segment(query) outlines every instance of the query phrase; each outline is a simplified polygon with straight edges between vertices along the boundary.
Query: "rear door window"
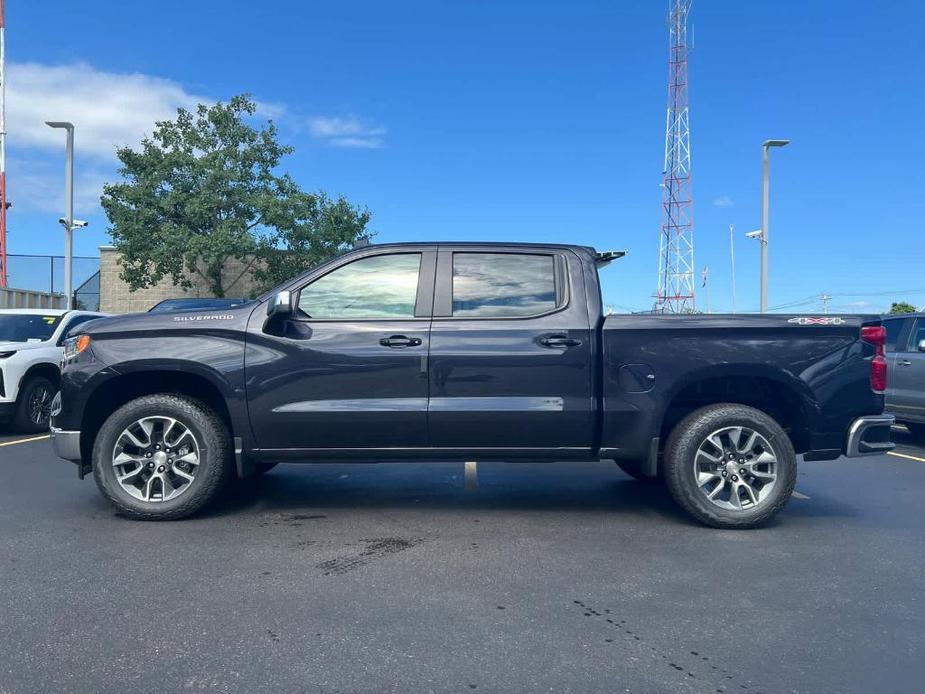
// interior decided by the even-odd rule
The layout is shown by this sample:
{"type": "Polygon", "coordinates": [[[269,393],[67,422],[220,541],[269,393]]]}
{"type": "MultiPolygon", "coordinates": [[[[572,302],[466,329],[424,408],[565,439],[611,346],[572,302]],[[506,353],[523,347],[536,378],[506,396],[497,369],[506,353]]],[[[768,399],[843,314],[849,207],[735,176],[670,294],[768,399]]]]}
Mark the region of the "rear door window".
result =
{"type": "Polygon", "coordinates": [[[886,347],[887,351],[894,351],[904,325],[908,322],[909,319],[904,319],[897,318],[884,320],[883,324],[886,329],[886,347]]]}
{"type": "Polygon", "coordinates": [[[910,333],[910,338],[908,342],[907,351],[912,352],[919,352],[919,344],[925,341],[925,319],[919,317],[910,333]]]}
{"type": "Polygon", "coordinates": [[[559,308],[563,293],[557,290],[557,275],[554,255],[548,254],[485,253],[453,252],[452,292],[452,316],[467,318],[496,318],[537,316],[559,308]]]}

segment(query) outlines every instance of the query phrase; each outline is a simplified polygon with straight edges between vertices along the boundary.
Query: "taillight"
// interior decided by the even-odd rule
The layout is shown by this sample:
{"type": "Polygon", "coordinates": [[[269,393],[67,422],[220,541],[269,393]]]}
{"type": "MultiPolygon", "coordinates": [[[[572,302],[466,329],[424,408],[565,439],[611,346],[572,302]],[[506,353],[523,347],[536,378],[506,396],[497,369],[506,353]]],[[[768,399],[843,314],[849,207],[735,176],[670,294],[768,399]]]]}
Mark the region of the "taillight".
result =
{"type": "Polygon", "coordinates": [[[885,356],[886,328],[882,326],[868,326],[861,329],[861,334],[862,340],[871,344],[875,347],[875,355],[871,362],[870,378],[871,388],[876,392],[881,393],[885,392],[887,385],[887,364],[885,356]]]}

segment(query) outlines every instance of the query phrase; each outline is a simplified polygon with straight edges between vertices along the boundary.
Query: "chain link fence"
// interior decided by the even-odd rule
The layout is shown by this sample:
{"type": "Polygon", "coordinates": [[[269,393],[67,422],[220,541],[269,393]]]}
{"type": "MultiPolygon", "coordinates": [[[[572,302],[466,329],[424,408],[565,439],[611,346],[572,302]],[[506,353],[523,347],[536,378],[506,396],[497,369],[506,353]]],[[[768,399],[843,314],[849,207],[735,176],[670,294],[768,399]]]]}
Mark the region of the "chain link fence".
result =
{"type": "MultiPolygon", "coordinates": [[[[8,287],[17,289],[58,294],[64,293],[64,256],[51,255],[8,254],[7,261],[8,287]]],[[[91,256],[73,256],[73,285],[75,292],[75,307],[86,310],[99,310],[99,280],[100,258],[91,256]]]]}

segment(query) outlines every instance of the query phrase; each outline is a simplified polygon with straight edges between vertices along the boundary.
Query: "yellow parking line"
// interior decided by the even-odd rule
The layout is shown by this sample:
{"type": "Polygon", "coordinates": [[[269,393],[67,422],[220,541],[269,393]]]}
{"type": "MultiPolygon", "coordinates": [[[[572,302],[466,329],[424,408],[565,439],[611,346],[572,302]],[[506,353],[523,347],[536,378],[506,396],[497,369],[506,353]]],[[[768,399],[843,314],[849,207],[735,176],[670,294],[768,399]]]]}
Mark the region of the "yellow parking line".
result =
{"type": "Polygon", "coordinates": [[[907,459],[925,463],[925,458],[919,457],[914,456],[902,453],[894,452],[895,451],[890,451],[886,454],[907,459]]]}
{"type": "Polygon", "coordinates": [[[46,435],[39,436],[16,440],[5,442],[0,443],[0,447],[12,446],[13,445],[31,442],[48,439],[50,438],[50,434],[46,435]]]}
{"type": "Polygon", "coordinates": [[[794,490],[791,495],[795,498],[803,500],[808,500],[811,498],[810,497],[798,491],[794,490]]]}

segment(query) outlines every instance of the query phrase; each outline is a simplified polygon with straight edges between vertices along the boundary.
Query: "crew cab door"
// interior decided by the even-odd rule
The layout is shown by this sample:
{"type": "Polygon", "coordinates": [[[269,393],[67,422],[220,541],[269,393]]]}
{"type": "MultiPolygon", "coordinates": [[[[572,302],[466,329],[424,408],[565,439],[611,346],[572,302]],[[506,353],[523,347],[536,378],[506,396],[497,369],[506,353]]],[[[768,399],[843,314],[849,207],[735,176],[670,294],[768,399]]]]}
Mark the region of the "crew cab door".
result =
{"type": "Polygon", "coordinates": [[[432,247],[412,247],[395,253],[371,248],[368,254],[349,257],[293,290],[296,313],[274,324],[262,310],[255,311],[249,323],[245,365],[249,417],[258,450],[280,451],[293,457],[350,455],[352,451],[405,447],[421,447],[427,444],[426,412],[428,391],[427,356],[436,254],[432,247]]]}
{"type": "Polygon", "coordinates": [[[440,246],[430,346],[430,394],[428,420],[432,446],[475,457],[500,459],[554,454],[560,458],[587,456],[594,438],[596,414],[592,391],[593,341],[580,259],[569,251],[440,246]]]}
{"type": "Polygon", "coordinates": [[[908,329],[902,331],[890,360],[891,371],[888,376],[887,409],[901,420],[925,421],[925,352],[919,350],[919,346],[925,339],[925,318],[920,317],[913,319],[904,319],[910,322],[914,321],[908,329]]]}

